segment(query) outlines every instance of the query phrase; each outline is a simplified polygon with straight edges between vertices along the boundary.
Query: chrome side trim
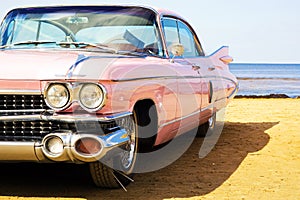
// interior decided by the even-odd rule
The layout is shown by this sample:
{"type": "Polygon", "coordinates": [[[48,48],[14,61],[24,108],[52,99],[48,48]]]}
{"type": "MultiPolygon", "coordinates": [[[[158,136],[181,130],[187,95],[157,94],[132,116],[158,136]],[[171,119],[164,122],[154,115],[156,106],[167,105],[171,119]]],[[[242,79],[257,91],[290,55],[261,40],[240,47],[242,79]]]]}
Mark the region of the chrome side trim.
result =
{"type": "Polygon", "coordinates": [[[230,81],[234,83],[234,85],[237,85],[237,83],[233,80],[227,77],[223,76],[208,75],[204,76],[198,75],[194,75],[196,76],[154,76],[156,77],[152,76],[136,78],[120,79],[111,80],[117,82],[133,81],[148,80],[152,80],[175,79],[191,79],[195,78],[199,79],[211,79],[209,80],[216,79],[222,79],[230,81]]]}
{"type": "Polygon", "coordinates": [[[158,127],[161,128],[162,128],[171,124],[174,123],[178,122],[193,116],[198,115],[202,112],[206,110],[211,109],[214,107],[212,103],[211,105],[210,105],[206,107],[201,110],[194,112],[188,115],[184,116],[180,118],[175,119],[171,121],[164,123],[163,124],[158,127]]]}
{"type": "Polygon", "coordinates": [[[204,107],[201,111],[201,112],[215,108],[214,107],[214,105],[212,104],[208,105],[210,106],[204,107]]]}
{"type": "Polygon", "coordinates": [[[31,115],[27,115],[7,116],[0,116],[0,121],[35,121],[39,120],[50,121],[55,121],[68,122],[70,123],[78,121],[92,121],[107,122],[125,117],[132,115],[131,111],[118,114],[105,116],[100,116],[96,115],[92,116],[90,114],[78,115],[66,114],[48,115],[43,113],[41,114],[31,115]]]}
{"type": "Polygon", "coordinates": [[[20,90],[0,90],[0,94],[11,95],[40,95],[43,93],[39,90],[24,90],[18,89],[20,90]]]}
{"type": "Polygon", "coordinates": [[[185,79],[192,78],[196,78],[198,79],[203,77],[197,76],[186,76],[182,77],[176,76],[154,76],[152,77],[150,76],[148,77],[133,78],[123,79],[113,80],[111,81],[118,82],[134,81],[147,80],[157,80],[174,79],[185,79]]]}
{"type": "Polygon", "coordinates": [[[235,87],[236,86],[235,88],[232,92],[228,97],[230,99],[234,98],[234,97],[237,93],[239,90],[239,83],[236,83],[235,87]]]}

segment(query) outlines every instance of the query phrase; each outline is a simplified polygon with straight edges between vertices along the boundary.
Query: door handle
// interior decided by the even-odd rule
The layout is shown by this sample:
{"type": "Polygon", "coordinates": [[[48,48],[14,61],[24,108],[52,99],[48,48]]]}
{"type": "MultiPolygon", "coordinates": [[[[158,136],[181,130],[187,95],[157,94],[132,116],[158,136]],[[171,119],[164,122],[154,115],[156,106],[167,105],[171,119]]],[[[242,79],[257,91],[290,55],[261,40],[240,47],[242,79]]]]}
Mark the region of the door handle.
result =
{"type": "Polygon", "coordinates": [[[217,68],[214,67],[208,67],[208,71],[213,71],[217,68]]]}
{"type": "Polygon", "coordinates": [[[200,69],[201,67],[197,65],[192,65],[192,69],[196,71],[200,69]]]}

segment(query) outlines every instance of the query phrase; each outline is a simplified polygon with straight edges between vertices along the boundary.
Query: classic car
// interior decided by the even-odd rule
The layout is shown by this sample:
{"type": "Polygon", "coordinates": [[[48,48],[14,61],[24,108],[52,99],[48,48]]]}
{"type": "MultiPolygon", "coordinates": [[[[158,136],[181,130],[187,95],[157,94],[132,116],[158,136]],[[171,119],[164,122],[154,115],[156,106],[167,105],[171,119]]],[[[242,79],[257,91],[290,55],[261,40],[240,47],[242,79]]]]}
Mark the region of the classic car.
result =
{"type": "MultiPolygon", "coordinates": [[[[100,187],[113,188],[124,187],[132,181],[132,175],[143,170],[135,170],[137,165],[141,165],[139,158],[146,158],[148,153],[159,151],[170,142],[187,132],[196,129],[196,136],[204,136],[213,130],[216,119],[216,113],[227,105],[237,92],[237,80],[229,70],[228,64],[232,61],[226,45],[210,55],[206,55],[196,34],[186,20],[171,11],[140,6],[98,5],[100,6],[58,6],[17,8],[8,12],[1,25],[0,58],[1,63],[0,84],[0,162],[8,162],[71,163],[88,165],[95,184],[100,187]]],[[[148,159],[147,167],[155,160],[160,160],[159,156],[153,160],[148,159]]]]}

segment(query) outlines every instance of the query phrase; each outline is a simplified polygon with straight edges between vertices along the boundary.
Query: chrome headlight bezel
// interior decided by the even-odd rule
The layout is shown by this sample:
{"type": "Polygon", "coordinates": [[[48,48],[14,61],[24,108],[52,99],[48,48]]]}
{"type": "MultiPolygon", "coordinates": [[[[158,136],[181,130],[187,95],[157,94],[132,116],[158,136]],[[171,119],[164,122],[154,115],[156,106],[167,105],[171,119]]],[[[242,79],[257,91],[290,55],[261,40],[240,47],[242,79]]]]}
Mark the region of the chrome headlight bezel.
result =
{"type": "Polygon", "coordinates": [[[82,84],[78,93],[78,101],[81,107],[87,111],[89,112],[93,112],[97,111],[102,108],[105,104],[107,94],[106,90],[101,84],[95,83],[85,83],[83,84],[82,84]],[[84,99],[83,94],[84,90],[89,90],[93,89],[88,87],[94,87],[95,90],[99,90],[95,93],[97,93],[99,99],[97,100],[93,106],[88,106],[84,99]]]}
{"type": "Polygon", "coordinates": [[[56,111],[59,111],[64,110],[68,107],[69,107],[72,101],[72,95],[71,91],[70,86],[69,84],[60,83],[56,82],[51,82],[50,84],[49,82],[44,91],[44,96],[45,102],[47,105],[47,106],[56,111]],[[52,95],[49,95],[50,90],[55,86],[62,87],[65,89],[66,97],[66,99],[64,103],[61,104],[63,105],[58,106],[54,105],[49,99],[49,97],[52,95]]]}
{"type": "Polygon", "coordinates": [[[101,84],[97,82],[63,82],[56,81],[52,82],[48,82],[45,86],[43,92],[44,100],[47,106],[51,109],[56,112],[59,112],[68,109],[73,103],[77,104],[84,110],[88,112],[95,112],[99,110],[103,107],[105,106],[107,99],[107,92],[105,87],[101,84]],[[52,104],[49,100],[49,90],[56,85],[64,87],[68,97],[67,103],[61,106],[56,106],[52,104]],[[89,86],[92,86],[98,88],[100,93],[101,93],[101,99],[100,99],[98,104],[92,107],[87,106],[83,101],[81,96],[84,89],[89,86]]]}

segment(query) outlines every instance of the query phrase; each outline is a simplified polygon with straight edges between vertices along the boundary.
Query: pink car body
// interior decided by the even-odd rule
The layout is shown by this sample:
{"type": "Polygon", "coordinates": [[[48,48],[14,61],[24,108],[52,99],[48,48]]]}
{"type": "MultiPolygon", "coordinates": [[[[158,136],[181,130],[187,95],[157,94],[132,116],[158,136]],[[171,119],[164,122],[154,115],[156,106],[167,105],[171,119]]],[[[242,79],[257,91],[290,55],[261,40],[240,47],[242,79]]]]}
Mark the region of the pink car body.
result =
{"type": "MultiPolygon", "coordinates": [[[[170,11],[134,6],[64,6],[58,7],[22,8],[11,11],[3,21],[1,30],[2,46],[0,50],[1,69],[0,78],[0,106],[0,160],[5,161],[63,162],[86,163],[94,163],[108,155],[111,150],[126,145],[128,153],[137,154],[147,144],[147,150],[165,143],[182,134],[199,126],[207,124],[217,111],[225,107],[237,90],[237,81],[235,77],[229,70],[228,64],[233,60],[228,54],[228,47],[222,47],[210,56],[204,55],[201,45],[193,29],[184,19],[170,11]],[[99,49],[90,41],[84,45],[81,41],[70,40],[68,34],[63,44],[56,41],[55,47],[47,46],[52,41],[34,41],[25,37],[21,41],[21,32],[38,31],[28,25],[38,21],[41,27],[50,26],[61,27],[59,17],[34,19],[30,22],[21,22],[18,26],[19,14],[54,12],[60,9],[64,11],[84,10],[88,13],[97,10],[107,10],[127,15],[138,21],[132,13],[146,12],[153,17],[155,34],[144,40],[155,37],[161,47],[153,47],[146,49],[147,43],[131,33],[137,30],[135,28],[129,35],[126,31],[120,39],[127,40],[119,43],[120,36],[116,36],[111,43],[106,43],[103,49],[99,49]],[[98,134],[88,132],[90,127],[85,124],[79,132],[71,125],[64,125],[95,121],[100,124],[109,124],[112,120],[120,121],[124,118],[133,118],[136,125],[135,131],[139,129],[149,115],[154,124],[149,131],[151,135],[143,136],[143,131],[139,131],[139,137],[146,138],[144,142],[138,143],[137,134],[130,136],[128,129],[124,124],[112,123],[116,126],[98,134]],[[186,41],[175,41],[185,52],[176,54],[168,42],[167,33],[174,34],[174,26],[168,24],[177,24],[179,30],[185,31],[181,39],[186,41]],[[39,97],[38,103],[42,105],[36,107],[31,98],[39,97]],[[13,19],[17,19],[14,25],[10,25],[13,19]],[[15,29],[15,34],[11,33],[11,29],[15,29]],[[87,91],[81,91],[88,86],[87,91]],[[31,96],[26,100],[25,95],[31,96]],[[183,43],[187,41],[187,47],[183,43]],[[139,43],[145,43],[142,47],[139,43]],[[191,52],[189,48],[195,48],[191,52]],[[189,55],[185,56],[186,51],[189,55]],[[56,123],[61,125],[57,127],[56,123]]],[[[65,17],[64,21],[68,27],[64,29],[73,31],[76,37],[80,32],[73,26],[87,26],[96,20],[83,13],[80,17],[65,17]]],[[[100,186],[109,187],[115,186],[98,181],[97,176],[92,174],[96,184],[100,186]]],[[[124,163],[123,172],[129,176],[131,172],[124,163]]],[[[135,156],[126,155],[129,161],[134,160],[135,156]]],[[[146,24],[147,32],[142,33],[147,35],[151,27],[146,24]]],[[[133,21],[128,27],[136,26],[133,21]]],[[[126,184],[117,180],[118,185],[126,184]]]]}

